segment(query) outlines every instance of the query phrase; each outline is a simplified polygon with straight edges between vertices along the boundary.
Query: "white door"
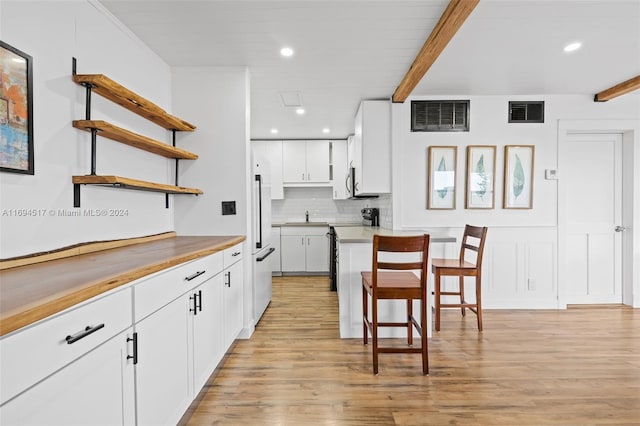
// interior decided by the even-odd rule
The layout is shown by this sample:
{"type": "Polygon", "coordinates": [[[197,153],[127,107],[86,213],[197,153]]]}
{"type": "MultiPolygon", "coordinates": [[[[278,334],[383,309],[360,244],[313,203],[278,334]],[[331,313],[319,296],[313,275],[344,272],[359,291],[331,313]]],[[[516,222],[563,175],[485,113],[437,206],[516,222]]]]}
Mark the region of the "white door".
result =
{"type": "Polygon", "coordinates": [[[568,137],[566,143],[566,161],[560,177],[566,197],[566,257],[567,261],[565,279],[567,304],[585,304],[622,303],[621,273],[622,269],[622,242],[621,233],[616,231],[616,227],[621,225],[622,201],[622,137],[618,134],[575,134],[568,137]]]}
{"type": "Polygon", "coordinates": [[[306,251],[305,247],[306,241],[304,236],[300,235],[281,235],[281,263],[283,272],[298,272],[305,271],[306,267],[306,251]]]}

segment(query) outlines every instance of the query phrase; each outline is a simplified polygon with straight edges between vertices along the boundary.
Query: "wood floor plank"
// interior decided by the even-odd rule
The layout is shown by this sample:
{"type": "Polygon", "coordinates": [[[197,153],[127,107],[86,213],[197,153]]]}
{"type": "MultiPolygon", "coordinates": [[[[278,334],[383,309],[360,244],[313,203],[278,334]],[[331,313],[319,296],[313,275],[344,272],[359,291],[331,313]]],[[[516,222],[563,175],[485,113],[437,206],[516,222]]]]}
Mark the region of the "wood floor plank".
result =
{"type": "Polygon", "coordinates": [[[274,277],[273,299],[251,339],[237,341],[182,420],[181,425],[369,425],[605,425],[640,424],[640,310],[622,306],[602,308],[596,307],[562,310],[484,310],[484,332],[478,333],[474,316],[461,317],[458,310],[444,311],[441,330],[429,341],[430,376],[422,376],[419,356],[409,354],[381,354],[379,375],[373,375],[370,348],[359,339],[339,339],[337,295],[330,291],[327,277],[274,277]]]}

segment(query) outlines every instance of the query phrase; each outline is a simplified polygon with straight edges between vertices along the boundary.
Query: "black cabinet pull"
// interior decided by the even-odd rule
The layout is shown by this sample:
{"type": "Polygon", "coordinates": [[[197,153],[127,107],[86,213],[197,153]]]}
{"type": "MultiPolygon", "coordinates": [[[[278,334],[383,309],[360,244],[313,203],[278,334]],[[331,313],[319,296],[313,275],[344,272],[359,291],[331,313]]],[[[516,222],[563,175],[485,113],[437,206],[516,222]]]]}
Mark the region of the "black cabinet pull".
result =
{"type": "Polygon", "coordinates": [[[135,332],[133,334],[133,338],[127,338],[126,341],[129,342],[133,342],[133,355],[127,355],[127,359],[133,359],[133,363],[135,366],[138,362],[138,334],[139,333],[135,332]]]}
{"type": "Polygon", "coordinates": [[[199,290],[198,293],[198,309],[201,313],[202,309],[202,290],[199,290]]]}
{"type": "Polygon", "coordinates": [[[241,252],[236,252],[232,253],[232,255],[233,257],[237,256],[241,254],[241,252]]]}
{"type": "Polygon", "coordinates": [[[197,299],[197,295],[195,292],[193,295],[189,297],[189,300],[193,300],[193,308],[190,308],[189,311],[194,313],[194,315],[197,315],[198,309],[197,299]]]}
{"type": "Polygon", "coordinates": [[[205,273],[207,271],[205,270],[201,270],[203,271],[199,271],[185,278],[186,281],[190,281],[205,273]]]}
{"type": "Polygon", "coordinates": [[[231,285],[231,271],[229,271],[225,273],[225,277],[226,279],[224,284],[228,287],[232,286],[231,285]]]}
{"type": "Polygon", "coordinates": [[[89,326],[85,327],[85,329],[80,332],[79,332],[74,335],[68,335],[65,339],[68,344],[71,344],[77,341],[82,339],[87,336],[99,330],[100,329],[104,328],[105,324],[103,324],[105,323],[94,326],[89,326]]]}

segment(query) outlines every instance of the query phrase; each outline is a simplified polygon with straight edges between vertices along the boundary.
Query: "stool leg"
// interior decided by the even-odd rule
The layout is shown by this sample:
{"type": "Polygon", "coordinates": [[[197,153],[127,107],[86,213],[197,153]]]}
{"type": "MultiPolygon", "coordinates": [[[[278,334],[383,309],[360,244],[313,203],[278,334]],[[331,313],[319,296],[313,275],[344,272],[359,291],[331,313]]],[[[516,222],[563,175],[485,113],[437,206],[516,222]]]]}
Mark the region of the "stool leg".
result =
{"type": "Polygon", "coordinates": [[[364,286],[362,287],[363,317],[363,344],[368,344],[368,333],[369,335],[367,323],[368,313],[368,294],[364,286]]]}
{"type": "Polygon", "coordinates": [[[412,300],[408,298],[407,303],[407,340],[408,346],[412,346],[413,344],[413,328],[411,319],[413,314],[412,305],[412,300]]]}
{"type": "Polygon", "coordinates": [[[372,297],[372,339],[373,347],[372,351],[373,355],[373,370],[374,374],[378,375],[378,316],[377,307],[378,303],[377,299],[372,297]]]}
{"type": "Polygon", "coordinates": [[[421,337],[422,359],[423,374],[429,374],[428,356],[427,327],[427,310],[426,295],[423,295],[423,297],[421,300],[421,316],[420,320],[421,328],[420,333],[421,337]]]}
{"type": "MultiPolygon", "coordinates": [[[[460,303],[461,305],[465,303],[464,290],[464,276],[460,276],[459,279],[459,287],[460,303]]],[[[462,316],[466,316],[466,311],[464,306],[461,306],[461,310],[462,316]]]]}
{"type": "Polygon", "coordinates": [[[479,273],[476,277],[476,310],[477,316],[478,330],[481,331],[483,330],[482,319],[481,296],[481,276],[479,273]]]}
{"type": "Polygon", "coordinates": [[[435,330],[440,332],[440,305],[441,279],[440,270],[436,268],[434,280],[435,294],[434,302],[435,308],[435,330]]]}

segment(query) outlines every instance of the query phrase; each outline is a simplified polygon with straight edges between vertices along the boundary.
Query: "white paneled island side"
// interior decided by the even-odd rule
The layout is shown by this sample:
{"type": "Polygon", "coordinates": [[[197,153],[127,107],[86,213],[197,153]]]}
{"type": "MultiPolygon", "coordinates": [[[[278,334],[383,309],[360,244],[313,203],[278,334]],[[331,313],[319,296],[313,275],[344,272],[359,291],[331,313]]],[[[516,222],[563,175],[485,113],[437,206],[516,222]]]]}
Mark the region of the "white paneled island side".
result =
{"type": "MultiPolygon", "coordinates": [[[[358,226],[354,227],[342,227],[336,228],[338,259],[337,271],[338,277],[337,287],[339,306],[340,338],[361,338],[363,334],[362,303],[362,286],[360,272],[371,270],[372,258],[372,245],[373,235],[406,235],[429,234],[431,240],[429,258],[436,257],[456,257],[458,249],[455,237],[438,233],[432,233],[428,230],[392,230],[386,228],[358,226]]],[[[380,318],[387,318],[391,321],[404,321],[406,314],[405,301],[388,300],[380,302],[379,311],[380,318]]],[[[401,328],[381,329],[379,337],[405,337],[406,333],[401,328]]],[[[433,279],[430,272],[431,265],[429,260],[428,294],[429,306],[431,306],[431,292],[433,279]]],[[[427,309],[427,322],[431,325],[431,309],[427,309]]],[[[414,312],[419,312],[419,301],[414,301],[414,312]]],[[[428,326],[428,336],[431,336],[431,327],[428,326]]]]}

